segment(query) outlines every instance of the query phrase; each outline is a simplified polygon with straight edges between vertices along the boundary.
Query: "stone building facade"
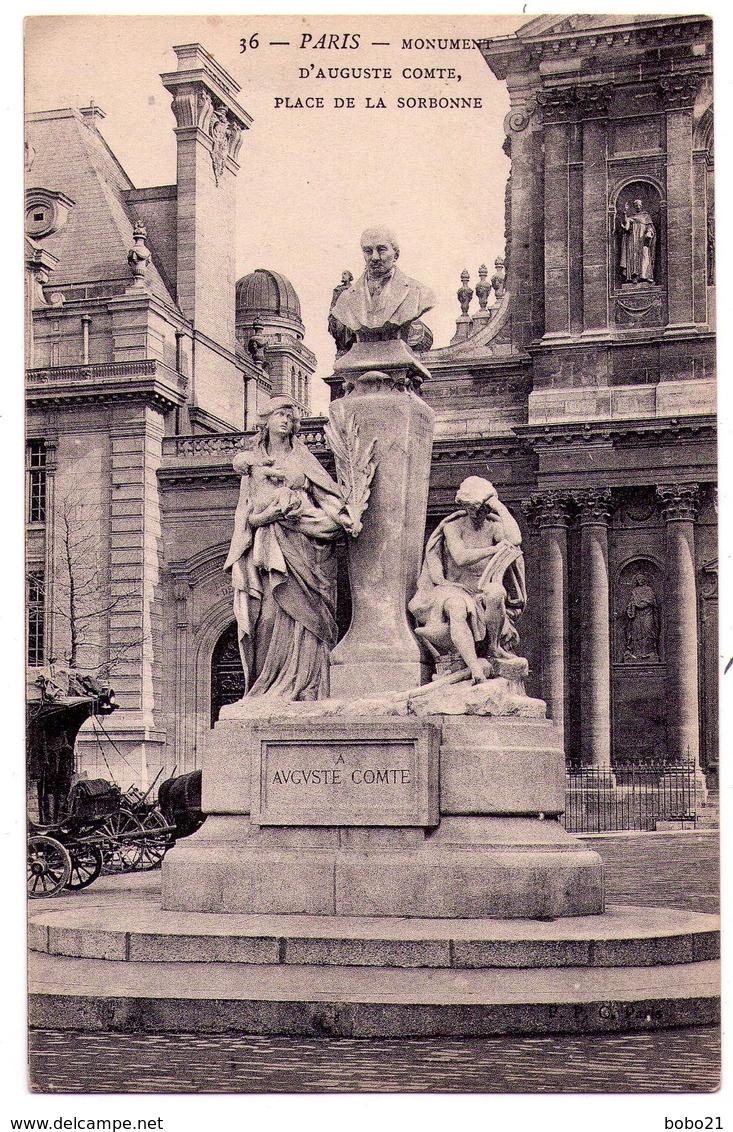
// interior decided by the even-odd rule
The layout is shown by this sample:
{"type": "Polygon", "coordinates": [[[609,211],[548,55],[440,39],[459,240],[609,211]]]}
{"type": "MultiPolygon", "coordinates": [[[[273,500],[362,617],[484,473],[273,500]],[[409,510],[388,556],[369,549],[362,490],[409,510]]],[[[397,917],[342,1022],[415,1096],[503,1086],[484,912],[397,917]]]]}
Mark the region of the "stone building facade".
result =
{"type": "Polygon", "coordinates": [[[485,61],[507,85],[512,105],[504,123],[511,170],[506,199],[507,264],[491,313],[462,311],[451,346],[426,358],[434,378],[426,394],[442,420],[431,496],[436,514],[445,512],[453,482],[487,464],[513,509],[525,516],[531,594],[540,599],[524,621],[532,665],[554,717],[564,723],[568,758],[575,764],[609,766],[612,760],[694,759],[715,776],[717,703],[714,198],[711,24],[699,18],[573,16],[536,18],[515,34],[482,44],[485,61]],[[632,264],[634,214],[648,249],[645,273],[632,264]]]}
{"type": "MultiPolygon", "coordinates": [[[[457,484],[469,474],[488,475],[523,527],[530,603],[520,628],[531,671],[528,692],[544,697],[563,731],[570,764],[609,767],[618,762],[694,759],[712,783],[717,775],[717,629],[712,42],[710,21],[689,17],[539,17],[514,34],[480,44],[487,64],[508,87],[512,106],[504,124],[511,169],[506,198],[505,261],[462,279],[456,333],[450,344],[421,356],[433,375],[422,391],[437,413],[427,529],[450,510],[457,484]]],[[[178,184],[158,189],[134,190],[95,129],[98,109],[34,115],[29,125],[27,257],[29,328],[29,603],[35,663],[68,653],[68,628],[57,611],[63,591],[64,521],[72,484],[83,480],[99,517],[100,587],[112,597],[96,611],[96,637],[80,661],[117,660],[113,679],[122,708],[105,723],[115,742],[119,780],[197,767],[202,740],[222,704],[242,694],[228,582],[222,573],[238,490],[230,459],[262,396],[282,391],[296,397],[307,414],[315,360],[306,347],[297,296],[286,278],[261,268],[235,282],[230,224],[239,148],[250,119],[236,101],[237,85],[200,46],[178,48],[179,70],[162,78],[175,100],[178,184]],[[72,144],[93,155],[95,175],[104,179],[105,217],[88,175],[59,176],[59,153],[72,144]],[[104,240],[88,235],[91,216],[104,225],[104,240]]],[[[327,464],[321,420],[305,417],[303,436],[327,464]]],[[[95,743],[81,736],[81,757],[97,768],[95,743]]],[[[348,622],[348,591],[343,580],[340,619],[348,622]]]]}

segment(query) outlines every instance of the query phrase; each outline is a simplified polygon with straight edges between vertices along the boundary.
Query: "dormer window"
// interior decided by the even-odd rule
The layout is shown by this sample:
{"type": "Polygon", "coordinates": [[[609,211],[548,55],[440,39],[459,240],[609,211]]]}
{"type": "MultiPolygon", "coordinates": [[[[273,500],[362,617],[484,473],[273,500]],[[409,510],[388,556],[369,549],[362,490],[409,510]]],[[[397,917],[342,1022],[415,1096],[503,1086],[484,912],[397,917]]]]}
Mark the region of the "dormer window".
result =
{"type": "Polygon", "coordinates": [[[26,193],[26,233],[36,240],[52,234],[63,228],[74,205],[73,201],[64,194],[40,188],[33,188],[26,193]]]}

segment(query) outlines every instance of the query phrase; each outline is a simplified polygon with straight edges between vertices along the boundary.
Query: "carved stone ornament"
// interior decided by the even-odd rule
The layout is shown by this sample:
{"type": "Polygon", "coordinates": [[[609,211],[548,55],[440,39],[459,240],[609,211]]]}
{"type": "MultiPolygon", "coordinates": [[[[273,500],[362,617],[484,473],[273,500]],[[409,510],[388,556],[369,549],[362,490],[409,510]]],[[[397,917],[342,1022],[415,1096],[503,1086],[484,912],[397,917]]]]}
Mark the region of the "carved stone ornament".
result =
{"type": "Polygon", "coordinates": [[[529,124],[532,115],[537,107],[537,104],[533,98],[523,106],[512,107],[505,117],[503,123],[505,133],[507,136],[522,132],[526,129],[529,124]]]}
{"type": "Polygon", "coordinates": [[[663,517],[666,522],[677,521],[696,521],[699,511],[699,486],[695,484],[658,485],[656,491],[663,517]]]}
{"type": "Polygon", "coordinates": [[[619,326],[634,327],[650,327],[662,325],[664,312],[663,297],[661,291],[657,292],[647,290],[638,295],[626,295],[615,297],[615,321],[619,326]]]}
{"type": "Polygon", "coordinates": [[[706,230],[707,241],[706,246],[707,280],[708,286],[714,286],[716,281],[716,263],[715,252],[716,238],[715,219],[714,212],[711,208],[708,214],[706,230]]]}
{"type": "MultiPolygon", "coordinates": [[[[175,576],[173,582],[173,595],[176,602],[185,605],[189,598],[192,588],[191,583],[188,577],[175,576]]],[[[178,615],[180,617],[184,611],[180,611],[178,615]]]]}
{"type": "Polygon", "coordinates": [[[254,364],[259,368],[265,369],[265,355],[267,344],[267,340],[263,333],[264,329],[263,323],[257,318],[253,324],[253,333],[247,343],[247,348],[254,364]]]}
{"type": "Polygon", "coordinates": [[[555,527],[568,527],[573,499],[570,493],[559,490],[550,491],[533,493],[528,500],[522,502],[522,510],[529,520],[540,528],[555,527]]]}
{"type": "Polygon", "coordinates": [[[192,82],[179,85],[172,100],[172,108],[179,129],[197,127],[207,134],[209,128],[209,124],[213,114],[213,104],[210,93],[200,84],[192,82]]]}
{"type": "Polygon", "coordinates": [[[693,104],[703,77],[697,73],[693,73],[665,75],[659,79],[659,88],[660,98],[666,110],[691,108],[693,104]]]}
{"type": "Polygon", "coordinates": [[[565,87],[542,91],[536,97],[541,108],[544,122],[561,121],[568,121],[575,118],[600,117],[607,115],[612,95],[612,87],[601,84],[589,84],[565,87]]]}
{"type": "Polygon", "coordinates": [[[704,601],[718,601],[719,571],[718,559],[717,557],[702,565],[700,572],[702,576],[703,583],[700,588],[700,592],[704,601]]]}
{"type": "Polygon", "coordinates": [[[576,97],[579,115],[581,117],[601,117],[607,115],[613,92],[613,85],[595,84],[590,84],[576,87],[576,97]]]}
{"type": "Polygon", "coordinates": [[[560,121],[566,121],[571,119],[576,115],[577,105],[575,86],[542,91],[537,94],[537,101],[542,114],[543,122],[560,121]]]}
{"type": "Polygon", "coordinates": [[[232,160],[236,161],[243,141],[243,131],[239,124],[234,120],[230,118],[229,125],[229,137],[228,141],[229,155],[232,160]]]}
{"type": "Polygon", "coordinates": [[[474,292],[468,285],[470,277],[468,272],[465,268],[461,275],[461,286],[457,292],[457,296],[461,309],[461,313],[462,317],[467,317],[469,308],[474,292]]]}
{"type": "Polygon", "coordinates": [[[212,148],[211,152],[212,162],[216,184],[218,185],[225,169],[226,161],[229,152],[230,128],[226,110],[222,105],[215,109],[211,123],[210,132],[212,140],[212,148]]]}
{"type": "Polygon", "coordinates": [[[69,215],[74,206],[74,201],[65,194],[39,187],[27,190],[25,197],[25,229],[27,234],[35,240],[41,239],[57,232],[65,226],[69,215]]]}
{"type": "Polygon", "coordinates": [[[129,251],[127,258],[133,280],[133,287],[144,288],[146,272],[151,259],[151,253],[145,242],[147,235],[147,228],[139,221],[135,226],[133,233],[134,245],[129,251]]]}
{"type": "Polygon", "coordinates": [[[607,525],[613,509],[612,495],[610,489],[590,489],[573,493],[574,500],[578,508],[581,525],[607,525]]]}
{"type": "Polygon", "coordinates": [[[375,437],[369,443],[360,441],[358,423],[353,415],[347,417],[343,424],[335,419],[325,426],[324,432],[327,443],[334,455],[338,482],[342,490],[345,510],[351,522],[350,533],[355,539],[362,531],[362,516],[367,506],[371,491],[371,486],[377,464],[375,453],[377,442],[375,437]]]}
{"type": "Polygon", "coordinates": [[[647,523],[656,515],[656,500],[648,489],[631,489],[624,494],[622,502],[622,510],[624,521],[638,524],[647,523]]]}
{"type": "Polygon", "coordinates": [[[487,306],[488,300],[491,290],[491,285],[487,282],[488,270],[484,263],[478,268],[479,281],[476,285],[475,291],[479,304],[480,310],[485,311],[487,306]]]}
{"type": "Polygon", "coordinates": [[[506,288],[506,281],[505,262],[502,257],[498,257],[495,261],[495,272],[491,280],[491,285],[494,291],[496,302],[499,303],[503,298],[506,288]]]}

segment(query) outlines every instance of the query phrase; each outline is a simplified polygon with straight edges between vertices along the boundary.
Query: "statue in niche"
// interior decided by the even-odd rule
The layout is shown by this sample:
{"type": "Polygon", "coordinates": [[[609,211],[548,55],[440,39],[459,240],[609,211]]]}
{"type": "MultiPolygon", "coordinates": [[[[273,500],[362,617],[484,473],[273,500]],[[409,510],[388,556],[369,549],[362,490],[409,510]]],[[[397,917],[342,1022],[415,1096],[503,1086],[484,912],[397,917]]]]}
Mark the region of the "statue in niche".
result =
{"type": "Polygon", "coordinates": [[[339,349],[348,342],[347,350],[356,341],[380,341],[399,338],[410,342],[411,349],[420,350],[420,343],[409,331],[435,303],[435,296],[429,288],[403,274],[396,265],[399,254],[399,243],[389,228],[377,227],[365,230],[361,238],[361,245],[366,267],[364,274],[350,287],[341,293],[332,306],[329,329],[339,349]]]}
{"type": "Polygon", "coordinates": [[[471,475],[460,486],[455,498],[459,508],[440,523],[428,541],[416,593],[408,607],[418,625],[417,632],[436,657],[454,650],[459,654],[470,673],[472,683],[484,682],[491,671],[485,660],[508,661],[527,665],[513,653],[520,639],[514,624],[526,606],[526,590],[520,528],[488,480],[471,475]]]}
{"type": "Polygon", "coordinates": [[[624,661],[650,660],[659,661],[659,616],[656,596],[644,573],[638,571],[634,576],[630,599],[625,610],[625,644],[624,661]]]}
{"type": "Polygon", "coordinates": [[[293,399],[279,395],[267,403],[258,417],[258,439],[253,449],[237,453],[233,467],[242,476],[233,537],[224,569],[231,571],[240,652],[248,697],[268,695],[287,700],[314,700],[329,696],[329,654],[336,641],[336,572],[335,543],[344,531],[352,533],[354,522],[346,508],[342,490],[297,436],[300,419],[293,399]]]}
{"type": "Polygon", "coordinates": [[[621,244],[619,264],[622,278],[625,283],[654,283],[654,271],[657,233],[651,216],[645,208],[640,198],[633,201],[633,213],[629,211],[630,207],[629,202],[625,202],[622,216],[619,221],[621,232],[621,244]]]}

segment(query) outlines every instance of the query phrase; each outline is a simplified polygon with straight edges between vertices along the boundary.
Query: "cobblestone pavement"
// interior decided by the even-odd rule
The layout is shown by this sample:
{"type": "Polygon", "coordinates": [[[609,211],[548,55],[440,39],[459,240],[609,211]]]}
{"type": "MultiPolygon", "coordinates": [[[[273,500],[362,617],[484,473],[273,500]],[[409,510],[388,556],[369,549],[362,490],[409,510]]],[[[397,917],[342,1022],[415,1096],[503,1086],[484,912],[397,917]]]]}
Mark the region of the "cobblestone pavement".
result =
{"type": "Polygon", "coordinates": [[[710,1092],[718,1087],[718,1031],[707,1027],[631,1035],[523,1038],[374,1040],[200,1036],[71,1035],[48,1030],[33,1033],[32,1074],[39,1091],[65,1093],[333,1093],[356,1092],[395,1093],[579,1093],[710,1092]]]}
{"type": "Polygon", "coordinates": [[[607,902],[677,907],[694,911],[716,913],[719,907],[719,842],[718,829],[680,833],[668,833],[609,835],[583,838],[586,843],[600,854],[605,864],[607,902]]]}
{"type": "MultiPolygon", "coordinates": [[[[30,1052],[33,1089],[46,1093],[342,1093],[346,1092],[451,1093],[706,1093],[718,1088],[720,1048],[718,1029],[705,1027],[625,1035],[584,1035],[568,1037],[507,1037],[469,1040],[439,1039],[382,1040],[261,1038],[226,1035],[122,1035],[36,1031],[31,1034],[30,1052]]],[[[606,861],[608,902],[666,905],[707,912],[717,911],[718,871],[718,831],[607,836],[587,839],[606,861]]]]}

